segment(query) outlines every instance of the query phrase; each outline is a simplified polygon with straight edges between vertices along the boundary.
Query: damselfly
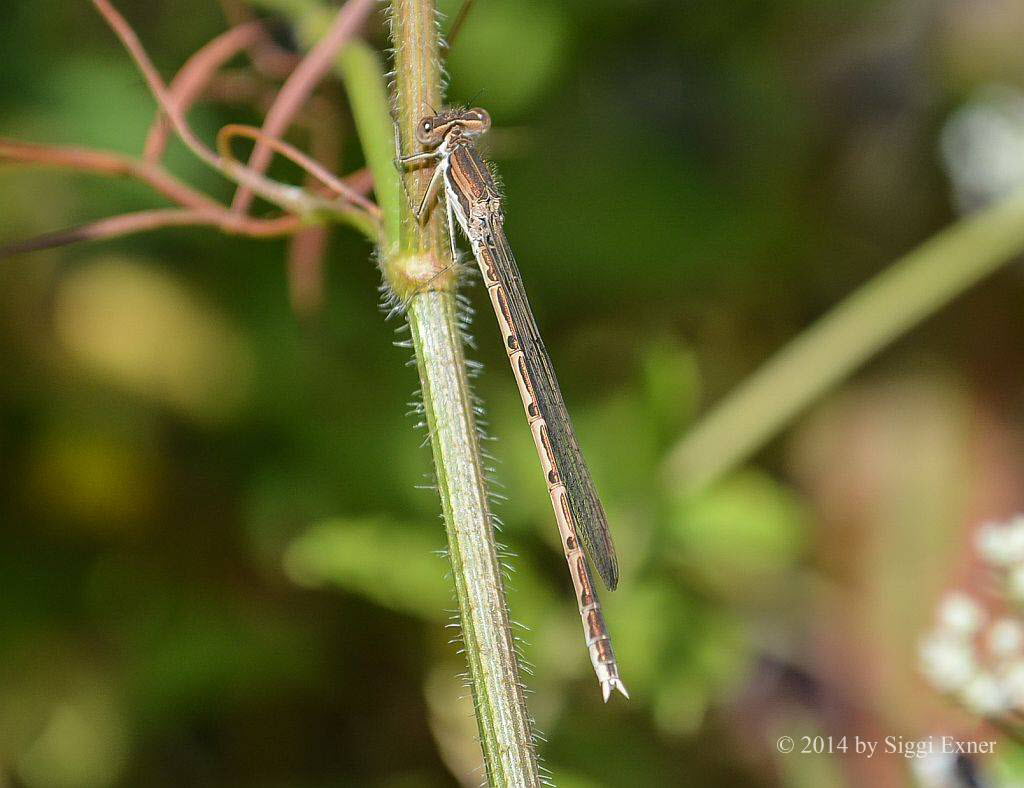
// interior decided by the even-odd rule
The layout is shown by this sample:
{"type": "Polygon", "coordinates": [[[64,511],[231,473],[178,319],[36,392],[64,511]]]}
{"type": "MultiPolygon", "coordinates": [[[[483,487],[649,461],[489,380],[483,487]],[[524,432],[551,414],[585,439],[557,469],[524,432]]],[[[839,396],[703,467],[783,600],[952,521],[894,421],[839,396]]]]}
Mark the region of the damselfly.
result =
{"type": "Polygon", "coordinates": [[[501,195],[489,168],[472,141],[491,126],[488,112],[477,109],[451,110],[421,119],[416,129],[416,139],[425,151],[402,159],[404,165],[433,161],[437,166],[416,213],[421,221],[443,185],[453,252],[455,245],[455,219],[470,242],[494,308],[544,473],[575,591],[591,661],[602,688],[605,702],[615,688],[628,698],[628,692],[622,682],[600,604],[582,547],[593,561],[610,591],[618,584],[618,565],[605,513],[583,457],[552,366],[531,311],[518,268],[504,231],[501,195]]]}

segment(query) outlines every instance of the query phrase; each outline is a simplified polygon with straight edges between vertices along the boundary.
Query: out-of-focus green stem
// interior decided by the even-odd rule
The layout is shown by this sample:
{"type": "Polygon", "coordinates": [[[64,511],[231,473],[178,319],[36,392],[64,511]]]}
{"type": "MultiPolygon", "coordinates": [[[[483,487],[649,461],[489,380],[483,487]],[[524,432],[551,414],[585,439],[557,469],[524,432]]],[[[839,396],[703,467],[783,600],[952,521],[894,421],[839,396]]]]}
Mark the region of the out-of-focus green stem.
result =
{"type": "MultiPolygon", "coordinates": [[[[334,69],[344,82],[366,162],[374,177],[374,193],[384,216],[384,244],[396,244],[399,236],[401,184],[394,162],[394,131],[390,116],[390,107],[381,60],[376,51],[359,38],[347,42],[337,57],[334,69]]],[[[328,28],[337,11],[316,0],[253,0],[254,4],[282,14],[291,20],[304,47],[310,49],[328,28]]]]}
{"type": "Polygon", "coordinates": [[[777,353],[690,431],[670,454],[665,465],[669,483],[693,491],[712,482],[751,455],[825,391],[852,372],[867,359],[962,292],[1024,250],[1024,190],[946,228],[883,271],[777,353]]]}
{"type": "Polygon", "coordinates": [[[394,127],[390,117],[390,106],[382,64],[377,52],[360,39],[348,43],[338,57],[337,70],[344,81],[365,160],[374,177],[374,191],[384,218],[384,234],[388,244],[397,244],[400,232],[402,207],[401,202],[401,182],[395,163],[394,127]]]}
{"type": "MultiPolygon", "coordinates": [[[[501,572],[487,500],[487,488],[463,350],[447,231],[442,211],[433,211],[429,221],[420,226],[412,214],[412,202],[404,200],[397,255],[385,261],[385,277],[395,293],[409,304],[407,312],[422,385],[423,399],[443,509],[469,675],[488,781],[491,786],[540,786],[532,726],[520,680],[501,572]]],[[[431,0],[395,0],[392,5],[392,35],[395,54],[396,119],[402,141],[413,140],[417,120],[442,102],[435,3],[431,0]]],[[[406,194],[421,195],[431,174],[423,169],[406,174],[406,194]]]]}
{"type": "Polygon", "coordinates": [[[303,47],[308,49],[320,38],[327,29],[333,16],[337,13],[337,9],[329,6],[321,0],[251,0],[252,5],[264,8],[282,16],[291,22],[303,47]]]}

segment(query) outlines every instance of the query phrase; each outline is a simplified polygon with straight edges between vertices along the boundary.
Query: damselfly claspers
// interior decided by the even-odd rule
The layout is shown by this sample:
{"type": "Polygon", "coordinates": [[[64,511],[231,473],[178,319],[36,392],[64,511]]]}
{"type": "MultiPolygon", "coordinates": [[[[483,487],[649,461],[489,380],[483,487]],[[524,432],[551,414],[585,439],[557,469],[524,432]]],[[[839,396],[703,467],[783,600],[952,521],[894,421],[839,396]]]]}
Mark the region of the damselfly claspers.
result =
{"type": "Polygon", "coordinates": [[[608,629],[581,544],[611,591],[617,586],[619,575],[616,555],[603,508],[579,446],[551,362],[536,325],[511,248],[504,233],[501,195],[487,164],[482,158],[472,140],[490,128],[490,117],[484,109],[452,109],[419,120],[415,136],[424,152],[400,159],[405,166],[434,161],[436,168],[416,213],[421,222],[443,185],[454,256],[456,220],[469,241],[491,299],[545,476],[561,538],[562,546],[572,577],[591,661],[601,685],[605,702],[615,688],[628,698],[628,693],[620,677],[608,629]]]}

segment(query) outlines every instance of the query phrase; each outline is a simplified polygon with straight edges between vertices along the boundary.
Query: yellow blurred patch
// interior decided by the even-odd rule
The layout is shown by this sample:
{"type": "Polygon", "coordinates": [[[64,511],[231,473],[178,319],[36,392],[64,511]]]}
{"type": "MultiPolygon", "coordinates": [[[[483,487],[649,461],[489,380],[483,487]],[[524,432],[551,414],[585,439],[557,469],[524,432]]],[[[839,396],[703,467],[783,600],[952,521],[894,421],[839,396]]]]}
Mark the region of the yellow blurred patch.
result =
{"type": "Polygon", "coordinates": [[[28,486],[35,508],[47,516],[79,530],[94,532],[101,536],[134,528],[152,512],[157,473],[157,460],[150,447],[107,431],[77,428],[66,425],[67,429],[55,429],[36,442],[28,471],[28,486]]]}
{"type": "Polygon", "coordinates": [[[16,761],[16,770],[22,784],[31,788],[93,788],[118,784],[126,762],[128,751],[128,737],[123,711],[117,704],[110,686],[97,683],[83,685],[52,707],[43,727],[16,761]]]}
{"type": "Polygon", "coordinates": [[[253,355],[244,337],[210,306],[205,304],[170,275],[158,269],[118,259],[107,259],[74,272],[62,281],[56,297],[54,320],[58,340],[79,363],[110,382],[164,405],[199,423],[219,423],[233,416],[247,400],[252,385],[253,355]]]}

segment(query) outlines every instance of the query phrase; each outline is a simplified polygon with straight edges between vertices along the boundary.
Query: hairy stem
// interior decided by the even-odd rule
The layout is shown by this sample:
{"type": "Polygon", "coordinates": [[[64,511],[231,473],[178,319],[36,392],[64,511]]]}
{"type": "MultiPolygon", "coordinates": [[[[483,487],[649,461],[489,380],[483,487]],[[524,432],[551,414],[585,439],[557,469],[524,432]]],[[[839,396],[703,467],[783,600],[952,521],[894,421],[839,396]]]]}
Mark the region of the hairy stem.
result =
{"type": "MultiPolygon", "coordinates": [[[[491,786],[540,786],[531,720],[526,709],[489,508],[472,395],[467,377],[446,225],[441,211],[435,209],[426,225],[416,223],[409,199],[399,201],[402,213],[397,254],[385,262],[385,277],[398,297],[408,301],[408,316],[416,356],[445,522],[469,675],[488,780],[491,786]]],[[[442,102],[435,9],[432,0],[395,0],[392,9],[392,34],[395,53],[396,120],[401,140],[409,146],[417,120],[442,102]]],[[[417,196],[425,189],[430,173],[419,170],[406,174],[406,194],[417,196]]]]}
{"type": "MultiPolygon", "coordinates": [[[[353,116],[383,216],[380,260],[385,282],[396,299],[405,305],[421,383],[425,420],[429,429],[468,666],[486,772],[491,786],[541,786],[532,728],[523,693],[489,507],[486,481],[475,417],[475,402],[467,377],[459,310],[454,291],[456,281],[444,211],[435,210],[422,226],[413,216],[412,201],[424,192],[431,173],[423,168],[400,175],[394,158],[401,153],[396,138],[411,148],[416,121],[442,102],[435,6],[429,0],[395,0],[391,9],[392,35],[395,51],[395,106],[390,107],[379,57],[360,41],[350,41],[335,59],[335,68],[345,83],[353,116]]],[[[310,46],[327,20],[326,9],[313,0],[258,0],[259,4],[274,8],[292,18],[303,42],[310,46]]]]}
{"type": "Polygon", "coordinates": [[[818,397],[899,336],[1024,250],[1024,190],[943,230],[880,273],[772,357],[721,404],[699,422],[669,456],[666,467],[671,483],[693,491],[709,484],[751,455],[818,397]]]}

